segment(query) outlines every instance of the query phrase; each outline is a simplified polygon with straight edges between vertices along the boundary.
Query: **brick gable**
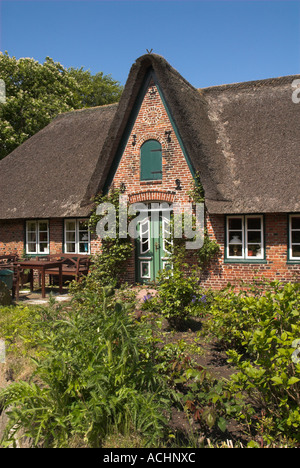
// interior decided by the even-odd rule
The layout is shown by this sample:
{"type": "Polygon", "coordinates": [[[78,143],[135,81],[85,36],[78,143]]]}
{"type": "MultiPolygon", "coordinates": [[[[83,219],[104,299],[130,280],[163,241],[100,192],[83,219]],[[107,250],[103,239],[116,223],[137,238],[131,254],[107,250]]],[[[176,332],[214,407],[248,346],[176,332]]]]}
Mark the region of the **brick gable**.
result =
{"type": "Polygon", "coordinates": [[[158,200],[165,201],[183,203],[189,202],[189,197],[188,192],[191,188],[193,177],[187,161],[173,125],[169,118],[168,113],[162,99],[157,86],[152,82],[148,87],[129,136],[123,153],[117,169],[113,178],[112,187],[119,188],[123,182],[126,187],[125,194],[129,197],[131,202],[138,201],[154,201],[158,200]],[[162,180],[148,181],[140,181],[140,150],[144,142],[151,139],[159,141],[162,147],[162,180]],[[176,190],[176,180],[179,179],[182,190],[176,190]]]}

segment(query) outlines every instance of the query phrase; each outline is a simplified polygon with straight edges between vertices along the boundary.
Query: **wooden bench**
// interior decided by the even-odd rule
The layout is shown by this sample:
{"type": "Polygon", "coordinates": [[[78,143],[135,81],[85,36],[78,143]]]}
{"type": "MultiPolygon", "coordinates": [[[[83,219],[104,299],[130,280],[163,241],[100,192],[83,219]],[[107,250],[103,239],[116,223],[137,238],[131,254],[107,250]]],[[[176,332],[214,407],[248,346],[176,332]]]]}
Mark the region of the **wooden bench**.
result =
{"type": "MultiPolygon", "coordinates": [[[[48,260],[62,260],[62,277],[74,277],[77,282],[81,276],[88,274],[90,263],[90,256],[83,255],[63,254],[52,254],[45,257],[39,257],[39,261],[48,260]]],[[[59,275],[59,268],[50,268],[45,270],[45,274],[47,274],[52,278],[59,275]]]]}

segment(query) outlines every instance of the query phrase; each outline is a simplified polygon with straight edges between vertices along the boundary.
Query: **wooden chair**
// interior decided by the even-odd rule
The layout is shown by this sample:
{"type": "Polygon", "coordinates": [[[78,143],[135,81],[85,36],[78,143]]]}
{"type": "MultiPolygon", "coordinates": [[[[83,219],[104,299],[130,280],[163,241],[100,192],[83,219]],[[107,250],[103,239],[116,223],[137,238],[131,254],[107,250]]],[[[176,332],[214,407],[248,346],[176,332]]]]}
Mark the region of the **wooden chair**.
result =
{"type": "MultiPolygon", "coordinates": [[[[90,256],[81,255],[65,254],[54,254],[46,256],[48,260],[53,260],[62,259],[62,277],[74,277],[77,282],[81,276],[88,274],[90,263],[90,256]]],[[[55,277],[59,275],[59,268],[49,268],[44,272],[50,276],[50,281],[55,277]]]]}

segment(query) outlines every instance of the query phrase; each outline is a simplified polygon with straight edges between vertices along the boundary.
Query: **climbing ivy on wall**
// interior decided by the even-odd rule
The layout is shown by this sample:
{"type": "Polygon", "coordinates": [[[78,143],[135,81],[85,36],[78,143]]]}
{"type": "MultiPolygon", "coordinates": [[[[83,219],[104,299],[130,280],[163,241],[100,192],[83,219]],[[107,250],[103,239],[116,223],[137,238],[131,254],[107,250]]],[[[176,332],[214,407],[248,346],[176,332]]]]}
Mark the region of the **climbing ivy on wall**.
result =
{"type": "Polygon", "coordinates": [[[95,208],[89,219],[89,227],[92,233],[96,233],[96,227],[98,222],[105,217],[106,213],[105,211],[102,215],[97,214],[97,207],[104,203],[108,203],[114,206],[116,216],[115,219],[116,222],[115,227],[116,236],[103,239],[102,238],[101,253],[94,256],[93,266],[90,277],[94,281],[101,283],[102,286],[107,285],[118,285],[126,268],[127,262],[132,255],[133,251],[133,242],[126,232],[124,237],[118,236],[120,224],[120,208],[119,204],[120,194],[120,190],[111,190],[108,194],[104,195],[101,194],[94,199],[95,208]]]}
{"type": "MultiPolygon", "coordinates": [[[[217,256],[220,252],[220,247],[218,243],[210,238],[207,230],[205,227],[204,232],[204,237],[203,246],[199,249],[197,251],[198,264],[201,269],[205,269],[208,265],[211,260],[217,256]]],[[[205,203],[205,193],[203,185],[202,185],[199,172],[196,172],[192,184],[189,194],[191,199],[194,203],[205,203]]]]}

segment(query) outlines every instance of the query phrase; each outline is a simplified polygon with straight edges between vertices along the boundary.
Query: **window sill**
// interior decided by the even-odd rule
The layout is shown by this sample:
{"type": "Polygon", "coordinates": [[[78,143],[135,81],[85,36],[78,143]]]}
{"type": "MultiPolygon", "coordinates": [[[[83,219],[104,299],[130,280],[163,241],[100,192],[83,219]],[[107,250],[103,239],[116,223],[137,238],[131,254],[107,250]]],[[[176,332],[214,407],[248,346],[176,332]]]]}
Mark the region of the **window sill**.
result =
{"type": "Polygon", "coordinates": [[[257,260],[251,259],[236,259],[238,260],[232,259],[224,259],[224,263],[229,264],[266,264],[268,263],[267,260],[263,259],[255,259],[257,260]]]}
{"type": "Polygon", "coordinates": [[[25,253],[26,257],[41,257],[51,255],[48,253],[25,253]]]}
{"type": "Polygon", "coordinates": [[[289,264],[300,265],[300,260],[287,260],[287,264],[289,264]]]}

